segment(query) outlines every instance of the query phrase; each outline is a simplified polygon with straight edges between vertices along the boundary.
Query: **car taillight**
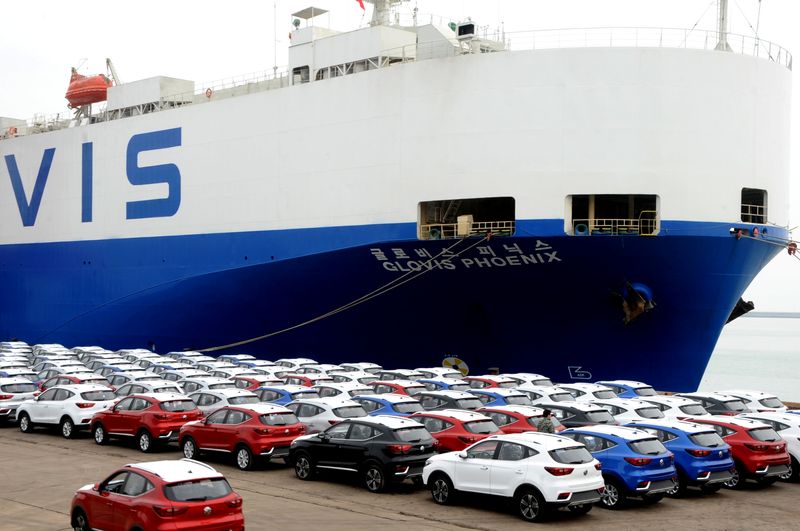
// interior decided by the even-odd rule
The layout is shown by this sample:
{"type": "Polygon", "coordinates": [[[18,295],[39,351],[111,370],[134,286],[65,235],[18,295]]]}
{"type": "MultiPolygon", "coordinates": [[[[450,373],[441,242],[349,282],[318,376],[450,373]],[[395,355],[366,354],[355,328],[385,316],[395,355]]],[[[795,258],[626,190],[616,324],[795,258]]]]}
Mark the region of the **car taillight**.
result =
{"type": "Polygon", "coordinates": [[[255,428],[254,429],[255,433],[262,435],[266,435],[270,434],[270,429],[268,428],[263,428],[257,427],[255,428]]]}
{"type": "Polygon", "coordinates": [[[712,451],[708,450],[707,450],[686,449],[687,453],[695,457],[706,457],[710,455],[712,451]]]}
{"type": "Polygon", "coordinates": [[[339,423],[341,421],[335,420],[330,420],[328,421],[330,425],[335,425],[339,423]]]}
{"type": "Polygon", "coordinates": [[[13,398],[14,395],[10,394],[3,394],[1,395],[0,396],[0,400],[7,400],[13,398]]]}
{"type": "Polygon", "coordinates": [[[77,407],[84,409],[93,407],[95,404],[91,402],[79,402],[75,404],[77,405],[77,407]]]}
{"type": "Polygon", "coordinates": [[[232,508],[241,507],[243,503],[243,499],[241,497],[237,496],[236,498],[227,502],[227,505],[232,508]]]}
{"type": "Polygon", "coordinates": [[[182,507],[164,506],[154,505],[153,509],[156,514],[161,517],[174,517],[187,512],[188,508],[184,506],[182,507]]]}
{"type": "Polygon", "coordinates": [[[409,452],[414,447],[409,444],[390,444],[392,445],[387,445],[386,449],[391,453],[396,454],[405,454],[409,452]]]}
{"type": "Polygon", "coordinates": [[[763,444],[757,444],[745,443],[745,447],[746,447],[751,450],[756,451],[763,451],[767,450],[768,446],[763,444]]]}
{"type": "Polygon", "coordinates": [[[469,444],[474,442],[478,440],[476,437],[470,436],[458,436],[459,440],[465,443],[469,444]]]}
{"type": "Polygon", "coordinates": [[[302,424],[300,424],[297,428],[299,433],[305,433],[306,431],[306,426],[302,424]]]}
{"type": "Polygon", "coordinates": [[[40,395],[41,393],[41,391],[35,391],[33,394],[34,397],[36,397],[40,395]]]}
{"type": "Polygon", "coordinates": [[[567,467],[545,467],[546,471],[555,476],[563,476],[568,475],[572,473],[574,469],[567,467]]]}
{"type": "Polygon", "coordinates": [[[643,458],[625,457],[625,461],[635,466],[643,466],[648,464],[652,462],[652,458],[643,458]]]}
{"type": "Polygon", "coordinates": [[[155,414],[154,417],[157,420],[167,420],[171,417],[169,415],[165,414],[155,414]]]}
{"type": "Polygon", "coordinates": [[[438,449],[440,447],[440,443],[438,439],[434,438],[432,439],[433,441],[432,446],[434,449],[438,449]]]}
{"type": "Polygon", "coordinates": [[[602,463],[598,462],[595,465],[595,469],[597,470],[601,470],[602,468],[602,463]]]}

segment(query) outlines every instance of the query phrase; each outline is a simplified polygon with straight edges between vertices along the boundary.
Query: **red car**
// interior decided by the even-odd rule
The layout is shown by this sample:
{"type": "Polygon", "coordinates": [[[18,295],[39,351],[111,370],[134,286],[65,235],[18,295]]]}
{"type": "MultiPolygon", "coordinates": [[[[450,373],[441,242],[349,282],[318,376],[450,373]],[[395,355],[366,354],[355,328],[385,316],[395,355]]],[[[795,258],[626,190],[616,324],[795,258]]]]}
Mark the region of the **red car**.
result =
{"type": "Polygon", "coordinates": [[[226,479],[211,467],[202,463],[186,460],[175,460],[132,464],[126,465],[101,482],[83,487],[75,493],[71,506],[71,526],[76,530],[102,529],[106,531],[158,531],[182,529],[194,529],[244,531],[244,520],[241,496],[234,492],[226,479]]]}
{"type": "Polygon", "coordinates": [[[483,375],[481,376],[470,376],[462,378],[469,384],[472,389],[477,389],[497,387],[504,388],[513,388],[519,386],[518,382],[514,379],[503,376],[495,375],[483,375]]]}
{"type": "Polygon", "coordinates": [[[292,373],[282,376],[286,386],[287,385],[297,385],[309,387],[316,385],[328,383],[334,383],[332,378],[324,375],[310,374],[297,374],[292,373]]]}
{"type": "Polygon", "coordinates": [[[253,391],[263,386],[284,385],[284,381],[276,377],[269,375],[252,375],[248,376],[235,376],[231,379],[235,382],[236,387],[245,390],[253,391]]]}
{"type": "Polygon", "coordinates": [[[391,393],[403,395],[413,396],[419,393],[427,390],[424,384],[408,380],[392,380],[386,381],[382,380],[378,380],[369,383],[368,385],[371,386],[376,394],[382,394],[391,393]]]}
{"type": "Polygon", "coordinates": [[[439,410],[441,411],[418,412],[408,417],[421,423],[439,441],[439,452],[459,451],[491,435],[497,435],[503,433],[491,419],[479,413],[461,410],[439,410]]]}
{"type": "Polygon", "coordinates": [[[111,437],[135,438],[137,446],[142,452],[151,452],[158,443],[165,443],[178,440],[180,429],[185,423],[202,418],[203,414],[193,401],[184,395],[169,393],[149,393],[131,395],[119,401],[114,407],[99,412],[92,417],[91,428],[96,444],[106,444],[111,437]]]}
{"type": "Polygon", "coordinates": [[[203,452],[210,451],[234,454],[236,465],[242,470],[250,469],[258,458],[268,460],[274,457],[287,457],[291,443],[297,437],[306,433],[306,429],[291,410],[281,406],[266,404],[251,404],[247,405],[223,407],[208,416],[205,420],[189,422],[180,429],[179,442],[185,458],[195,459],[203,452]]]}
{"type": "MultiPolygon", "coordinates": [[[[537,431],[538,422],[542,420],[543,409],[538,407],[519,405],[509,405],[505,406],[482,407],[475,411],[492,419],[494,423],[498,426],[503,433],[519,433],[531,431],[537,431]]],[[[566,428],[553,418],[556,431],[562,431],[566,428]]]]}
{"type": "Polygon", "coordinates": [[[758,483],[766,485],[774,483],[779,477],[790,470],[791,458],[787,451],[787,444],[772,427],[763,423],[747,419],[719,415],[715,416],[692,417],[691,422],[711,425],[730,447],[736,467],[733,477],[724,485],[733,488],[741,488],[747,479],[755,479],[758,483]]]}
{"type": "Polygon", "coordinates": [[[42,391],[54,386],[59,385],[90,384],[104,385],[110,387],[108,380],[104,377],[94,373],[77,373],[73,374],[61,374],[50,378],[41,382],[39,386],[42,391]]]}

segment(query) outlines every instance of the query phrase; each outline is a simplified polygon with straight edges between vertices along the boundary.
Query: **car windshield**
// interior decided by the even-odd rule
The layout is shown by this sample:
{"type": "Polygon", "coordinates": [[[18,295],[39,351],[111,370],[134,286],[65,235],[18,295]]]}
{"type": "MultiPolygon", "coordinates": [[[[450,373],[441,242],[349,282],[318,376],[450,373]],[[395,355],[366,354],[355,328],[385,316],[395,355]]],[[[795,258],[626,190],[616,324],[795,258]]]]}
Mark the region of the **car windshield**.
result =
{"type": "Polygon", "coordinates": [[[657,455],[668,452],[667,450],[661,442],[655,438],[650,439],[645,439],[629,442],[628,447],[636,453],[647,455],[657,455]]]}
{"type": "Polygon", "coordinates": [[[654,419],[660,418],[664,418],[664,414],[656,407],[644,407],[635,410],[638,415],[643,418],[654,419]]]}
{"type": "Polygon", "coordinates": [[[657,394],[655,390],[651,387],[642,387],[634,389],[635,394],[639,395],[640,396],[656,396],[657,394]]]}
{"type": "Polygon", "coordinates": [[[272,413],[260,415],[259,418],[262,424],[273,426],[281,426],[291,424],[295,424],[299,422],[295,414],[287,412],[281,412],[277,413],[272,413]]]}
{"type": "Polygon", "coordinates": [[[583,446],[577,447],[560,448],[549,451],[549,454],[556,462],[564,464],[583,464],[591,462],[594,459],[590,452],[583,446]]]}
{"type": "Polygon", "coordinates": [[[97,390],[95,391],[89,391],[81,393],[80,395],[84,400],[97,401],[103,401],[114,400],[117,398],[113,391],[109,390],[97,390]]]}
{"type": "Polygon", "coordinates": [[[0,391],[7,393],[29,393],[34,392],[38,390],[38,386],[33,383],[16,383],[12,384],[7,384],[0,387],[0,391]]]}
{"type": "Polygon", "coordinates": [[[169,500],[180,502],[205,501],[221,498],[231,493],[232,489],[226,479],[222,478],[214,478],[189,481],[168,485],[164,487],[164,494],[169,500]]]}
{"type": "Polygon", "coordinates": [[[424,410],[420,403],[414,402],[403,402],[392,405],[392,407],[396,412],[403,413],[412,413],[424,410]]]}
{"type": "Polygon", "coordinates": [[[613,423],[615,422],[613,417],[608,411],[604,410],[598,410],[596,411],[592,411],[586,412],[586,417],[590,422],[599,423],[613,423]]]}
{"type": "Polygon", "coordinates": [[[549,395],[548,399],[554,402],[571,401],[575,398],[569,393],[565,392],[563,393],[556,393],[549,395]]]}
{"type": "Polygon", "coordinates": [[[471,421],[464,423],[464,428],[468,431],[472,433],[481,434],[486,434],[493,433],[499,431],[498,426],[492,421],[488,419],[484,420],[471,421]]]}
{"type": "Polygon", "coordinates": [[[425,427],[420,426],[418,427],[401,428],[393,431],[397,435],[397,439],[406,442],[417,442],[430,440],[432,436],[425,427]]]}
{"type": "Polygon", "coordinates": [[[697,433],[689,435],[689,438],[691,441],[699,446],[710,447],[718,447],[724,445],[725,443],[722,439],[717,433],[712,431],[713,432],[705,432],[697,433]]]}
{"type": "Polygon", "coordinates": [[[778,398],[774,397],[769,397],[758,401],[763,406],[770,408],[781,408],[785,406],[778,398]]]}
{"type": "Polygon", "coordinates": [[[254,395],[249,395],[247,396],[239,396],[231,397],[227,400],[230,404],[235,405],[250,404],[259,403],[260,401],[258,397],[254,395]]]}
{"type": "Polygon", "coordinates": [[[512,396],[506,397],[506,402],[510,405],[533,405],[529,397],[523,395],[518,396],[512,396]]]}
{"type": "Polygon", "coordinates": [[[456,400],[456,402],[458,409],[474,410],[479,408],[483,406],[483,403],[479,399],[475,398],[467,398],[463,399],[456,400]]]}
{"type": "Polygon", "coordinates": [[[748,410],[744,403],[740,400],[732,400],[728,401],[724,401],[723,403],[727,409],[737,412],[744,412],[748,411],[748,410]]]}
{"type": "Polygon", "coordinates": [[[196,407],[195,403],[191,400],[173,400],[171,401],[165,401],[160,404],[160,408],[165,411],[172,412],[182,412],[193,411],[196,407]]]}
{"type": "Polygon", "coordinates": [[[367,416],[367,413],[362,406],[349,406],[337,408],[333,409],[333,413],[337,416],[343,418],[353,418],[367,416]]]}
{"type": "Polygon", "coordinates": [[[760,441],[769,442],[776,442],[782,439],[780,436],[773,428],[765,427],[763,428],[756,428],[748,430],[748,432],[752,438],[760,441]]]}
{"type": "Polygon", "coordinates": [[[609,389],[610,390],[599,390],[592,393],[596,398],[601,399],[612,399],[617,398],[617,396],[613,391],[609,389]]]}
{"type": "Polygon", "coordinates": [[[680,411],[689,415],[707,415],[708,411],[700,404],[690,404],[679,407],[680,411]]]}

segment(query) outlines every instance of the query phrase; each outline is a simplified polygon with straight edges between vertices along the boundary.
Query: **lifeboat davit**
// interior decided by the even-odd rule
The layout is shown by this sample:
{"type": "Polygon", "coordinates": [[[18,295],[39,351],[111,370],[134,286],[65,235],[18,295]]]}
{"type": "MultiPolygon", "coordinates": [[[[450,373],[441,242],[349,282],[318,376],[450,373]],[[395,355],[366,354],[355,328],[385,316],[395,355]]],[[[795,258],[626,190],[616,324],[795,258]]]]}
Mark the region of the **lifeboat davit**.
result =
{"type": "Polygon", "coordinates": [[[107,100],[107,90],[112,84],[111,80],[104,75],[100,74],[93,76],[85,76],[78,73],[75,68],[72,68],[71,79],[65,97],[68,101],[68,107],[75,108],[107,100]]]}

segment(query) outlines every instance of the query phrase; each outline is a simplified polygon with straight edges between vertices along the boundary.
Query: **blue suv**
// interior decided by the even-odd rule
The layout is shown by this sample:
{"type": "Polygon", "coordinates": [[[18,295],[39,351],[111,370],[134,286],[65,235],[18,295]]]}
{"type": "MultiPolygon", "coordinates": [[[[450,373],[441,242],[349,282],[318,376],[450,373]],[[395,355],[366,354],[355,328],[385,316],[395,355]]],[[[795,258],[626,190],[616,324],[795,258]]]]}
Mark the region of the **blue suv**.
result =
{"type": "Polygon", "coordinates": [[[370,416],[385,415],[407,417],[416,412],[423,411],[424,409],[419,401],[409,396],[388,393],[377,395],[359,395],[352,398],[364,408],[370,416]]]}
{"type": "Polygon", "coordinates": [[[646,431],[659,439],[667,449],[675,454],[675,464],[678,474],[678,482],[672,490],[667,492],[668,495],[678,497],[684,495],[688,486],[698,486],[704,492],[715,492],[721,488],[722,484],[731,478],[735,469],[730,447],[716,432],[707,425],[675,420],[655,420],[634,421],[626,425],[646,431]]]}
{"type": "Polygon", "coordinates": [[[616,393],[618,398],[638,398],[650,396],[657,396],[658,393],[654,390],[652,386],[642,382],[626,380],[614,380],[610,381],[599,381],[594,383],[611,388],[616,393]]]}
{"type": "Polygon", "coordinates": [[[284,385],[282,386],[266,386],[260,387],[253,391],[258,396],[260,401],[281,405],[285,405],[295,400],[301,399],[320,398],[316,390],[309,387],[297,385],[284,385]]]}
{"type": "Polygon", "coordinates": [[[619,426],[597,425],[570,429],[563,431],[559,435],[571,438],[585,445],[595,458],[601,461],[605,487],[600,504],[611,509],[618,509],[625,506],[629,497],[640,497],[648,504],[656,503],[663,499],[666,492],[674,489],[677,481],[677,473],[674,464],[674,456],[655,436],[643,430],[619,426]]]}
{"type": "Polygon", "coordinates": [[[470,389],[469,384],[462,380],[453,378],[426,378],[422,379],[418,379],[417,382],[423,384],[428,391],[450,390],[459,391],[466,391],[470,389]]]}
{"type": "Polygon", "coordinates": [[[510,405],[517,405],[532,406],[532,400],[523,392],[513,389],[499,388],[493,388],[471,389],[468,392],[475,395],[482,403],[484,407],[490,407],[510,405]]]}

